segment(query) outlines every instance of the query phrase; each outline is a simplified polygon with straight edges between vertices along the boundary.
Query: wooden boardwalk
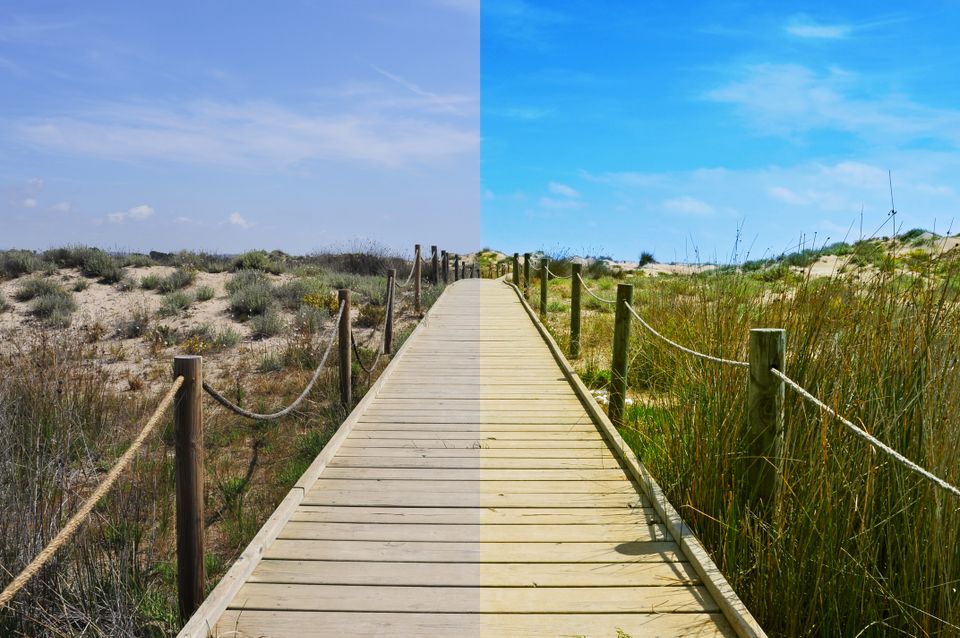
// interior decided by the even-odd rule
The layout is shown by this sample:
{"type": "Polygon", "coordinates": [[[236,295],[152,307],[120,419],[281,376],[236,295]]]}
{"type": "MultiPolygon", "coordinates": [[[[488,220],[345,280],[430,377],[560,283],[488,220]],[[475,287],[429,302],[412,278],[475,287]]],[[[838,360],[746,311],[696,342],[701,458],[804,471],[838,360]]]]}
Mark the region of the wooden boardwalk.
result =
{"type": "Polygon", "coordinates": [[[450,287],[325,451],[184,631],[184,635],[257,636],[619,636],[719,636],[749,635],[756,625],[691,537],[678,543],[664,519],[676,514],[653,501],[617,445],[566,370],[511,287],[490,280],[465,280],[450,287]]]}

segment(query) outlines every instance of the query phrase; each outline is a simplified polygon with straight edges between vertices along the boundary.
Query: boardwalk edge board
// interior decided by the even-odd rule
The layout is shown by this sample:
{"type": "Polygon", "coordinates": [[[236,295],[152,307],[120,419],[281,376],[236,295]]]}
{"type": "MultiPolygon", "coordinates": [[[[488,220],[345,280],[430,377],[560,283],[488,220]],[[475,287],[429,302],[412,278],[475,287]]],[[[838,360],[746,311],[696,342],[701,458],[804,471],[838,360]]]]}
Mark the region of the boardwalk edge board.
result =
{"type": "Polygon", "coordinates": [[[704,585],[716,601],[726,619],[740,638],[765,638],[766,634],[735,592],[700,542],[666,498],[663,491],[626,443],[608,417],[600,408],[588,389],[570,365],[557,343],[527,302],[522,292],[513,284],[503,280],[516,294],[522,306],[545,342],[587,411],[599,426],[602,433],[609,441],[614,452],[619,455],[625,467],[639,484],[666,526],[669,533],[693,566],[704,585]]]}
{"type": "Polygon", "coordinates": [[[340,426],[318,455],[237,559],[178,634],[178,638],[206,638],[214,634],[214,627],[261,560],[265,549],[278,537],[281,530],[304,499],[307,491],[340,448],[370,404],[375,400],[381,388],[397,369],[403,355],[418,334],[428,325],[431,313],[441,302],[449,288],[445,288],[431,307],[419,321],[413,331],[396,352],[378,378],[340,426]]]}

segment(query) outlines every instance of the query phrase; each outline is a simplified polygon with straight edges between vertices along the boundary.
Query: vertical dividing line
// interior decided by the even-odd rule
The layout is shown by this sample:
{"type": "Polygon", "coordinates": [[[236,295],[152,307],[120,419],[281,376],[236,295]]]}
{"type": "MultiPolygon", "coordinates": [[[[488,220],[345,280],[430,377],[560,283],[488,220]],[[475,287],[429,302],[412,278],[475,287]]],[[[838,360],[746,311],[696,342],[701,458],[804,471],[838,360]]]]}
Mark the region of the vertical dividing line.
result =
{"type": "Polygon", "coordinates": [[[349,411],[352,405],[352,369],[351,346],[352,332],[351,309],[351,294],[349,289],[339,289],[338,294],[338,301],[344,305],[340,320],[338,334],[339,375],[340,403],[349,411]]]}
{"type": "Polygon", "coordinates": [[[174,360],[174,378],[182,376],[184,381],[176,394],[174,405],[174,419],[177,563],[178,602],[181,621],[185,623],[193,614],[203,601],[205,580],[204,553],[204,478],[202,396],[202,358],[198,356],[177,356],[174,360]]]}
{"type": "Polygon", "coordinates": [[[580,278],[582,275],[582,264],[573,262],[572,266],[571,287],[571,308],[570,331],[570,345],[569,349],[571,358],[578,358],[580,354],[581,314],[581,289],[580,278]]]}
{"type": "Polygon", "coordinates": [[[633,284],[618,284],[617,291],[613,351],[611,374],[611,388],[609,400],[608,416],[615,426],[622,426],[626,394],[628,363],[628,355],[631,321],[630,313],[627,308],[627,304],[632,304],[633,290],[633,284]]]}

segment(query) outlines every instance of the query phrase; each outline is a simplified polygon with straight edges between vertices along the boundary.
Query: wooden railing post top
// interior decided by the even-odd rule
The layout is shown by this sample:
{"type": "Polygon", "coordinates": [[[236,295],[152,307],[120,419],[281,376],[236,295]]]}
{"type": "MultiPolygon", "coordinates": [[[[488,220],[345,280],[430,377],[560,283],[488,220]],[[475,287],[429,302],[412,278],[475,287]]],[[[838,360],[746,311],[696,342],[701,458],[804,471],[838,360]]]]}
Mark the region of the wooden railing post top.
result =
{"type": "Polygon", "coordinates": [[[582,264],[577,262],[573,262],[572,264],[571,262],[571,268],[574,273],[581,273],[582,271],[582,264]]]}
{"type": "Polygon", "coordinates": [[[787,330],[780,328],[754,328],[750,329],[750,333],[769,334],[785,334],[787,330]]]}
{"type": "Polygon", "coordinates": [[[175,355],[174,358],[175,364],[178,362],[185,362],[198,360],[202,360],[203,357],[199,355],[175,355]]]}
{"type": "Polygon", "coordinates": [[[634,285],[626,283],[620,283],[617,287],[617,301],[620,302],[622,301],[631,302],[633,293],[634,285]]]}
{"type": "Polygon", "coordinates": [[[351,291],[348,289],[338,289],[338,300],[342,301],[345,300],[349,300],[351,291]]]}

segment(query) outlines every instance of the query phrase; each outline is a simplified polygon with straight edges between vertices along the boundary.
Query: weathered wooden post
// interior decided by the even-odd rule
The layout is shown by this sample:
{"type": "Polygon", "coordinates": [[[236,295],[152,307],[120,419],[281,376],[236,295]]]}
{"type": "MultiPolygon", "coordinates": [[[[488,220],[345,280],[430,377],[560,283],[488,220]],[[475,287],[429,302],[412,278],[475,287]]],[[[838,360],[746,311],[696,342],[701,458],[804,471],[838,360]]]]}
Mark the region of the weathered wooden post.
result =
{"type": "Polygon", "coordinates": [[[542,257],[540,264],[540,277],[541,281],[540,292],[540,317],[545,319],[547,316],[548,290],[549,276],[549,261],[546,257],[542,257]]]}
{"type": "Polygon", "coordinates": [[[464,263],[461,263],[461,279],[465,279],[466,277],[466,262],[462,262],[464,263]]]}
{"type": "Polygon", "coordinates": [[[460,256],[455,254],[453,262],[454,269],[453,267],[454,273],[454,281],[458,281],[460,278],[460,256]]]}
{"type": "Polygon", "coordinates": [[[413,276],[414,280],[414,296],[415,312],[419,315],[421,311],[421,253],[421,248],[420,244],[415,244],[415,259],[413,276]]]}
{"type": "Polygon", "coordinates": [[[513,284],[519,288],[520,282],[519,254],[515,252],[513,255],[512,273],[513,277],[513,284]]]}
{"type": "Polygon", "coordinates": [[[338,301],[344,305],[338,328],[339,381],[340,397],[342,405],[349,410],[352,405],[352,377],[351,343],[352,335],[351,308],[351,295],[349,289],[339,289],[338,294],[338,301]]]}
{"type": "Polygon", "coordinates": [[[524,253],[524,292],[528,291],[530,287],[530,271],[531,253],[524,253]]]}
{"type": "Polygon", "coordinates": [[[443,268],[442,266],[443,274],[443,280],[445,285],[449,283],[449,275],[450,257],[449,253],[444,252],[443,257],[443,268]]]}
{"type": "Polygon", "coordinates": [[[431,247],[432,254],[431,258],[432,262],[432,283],[436,286],[439,282],[439,261],[437,249],[436,244],[431,247]]]}
{"type": "Polygon", "coordinates": [[[631,319],[627,304],[632,304],[633,284],[618,284],[617,290],[612,363],[608,415],[611,421],[618,426],[622,425],[626,394],[628,365],[628,355],[630,335],[631,319]]]}
{"type": "Polygon", "coordinates": [[[784,433],[784,422],[783,405],[785,392],[784,383],[770,372],[771,368],[784,372],[786,332],[782,329],[751,329],[749,345],[748,422],[746,448],[746,470],[743,475],[752,500],[771,506],[776,496],[778,474],[781,464],[784,433]]]}
{"type": "Polygon", "coordinates": [[[383,353],[389,355],[392,351],[393,328],[394,322],[394,300],[396,269],[388,269],[387,274],[387,298],[384,339],[383,348],[383,353]]]}
{"type": "Polygon", "coordinates": [[[174,377],[181,376],[185,379],[175,396],[174,411],[176,522],[178,602],[181,621],[185,623],[193,614],[203,601],[205,582],[204,547],[204,468],[202,402],[202,356],[176,356],[174,362],[174,377]]]}
{"type": "Polygon", "coordinates": [[[581,288],[580,279],[582,271],[582,264],[578,263],[572,263],[571,288],[570,348],[569,349],[571,358],[578,358],[580,354],[581,312],[581,288]]]}

